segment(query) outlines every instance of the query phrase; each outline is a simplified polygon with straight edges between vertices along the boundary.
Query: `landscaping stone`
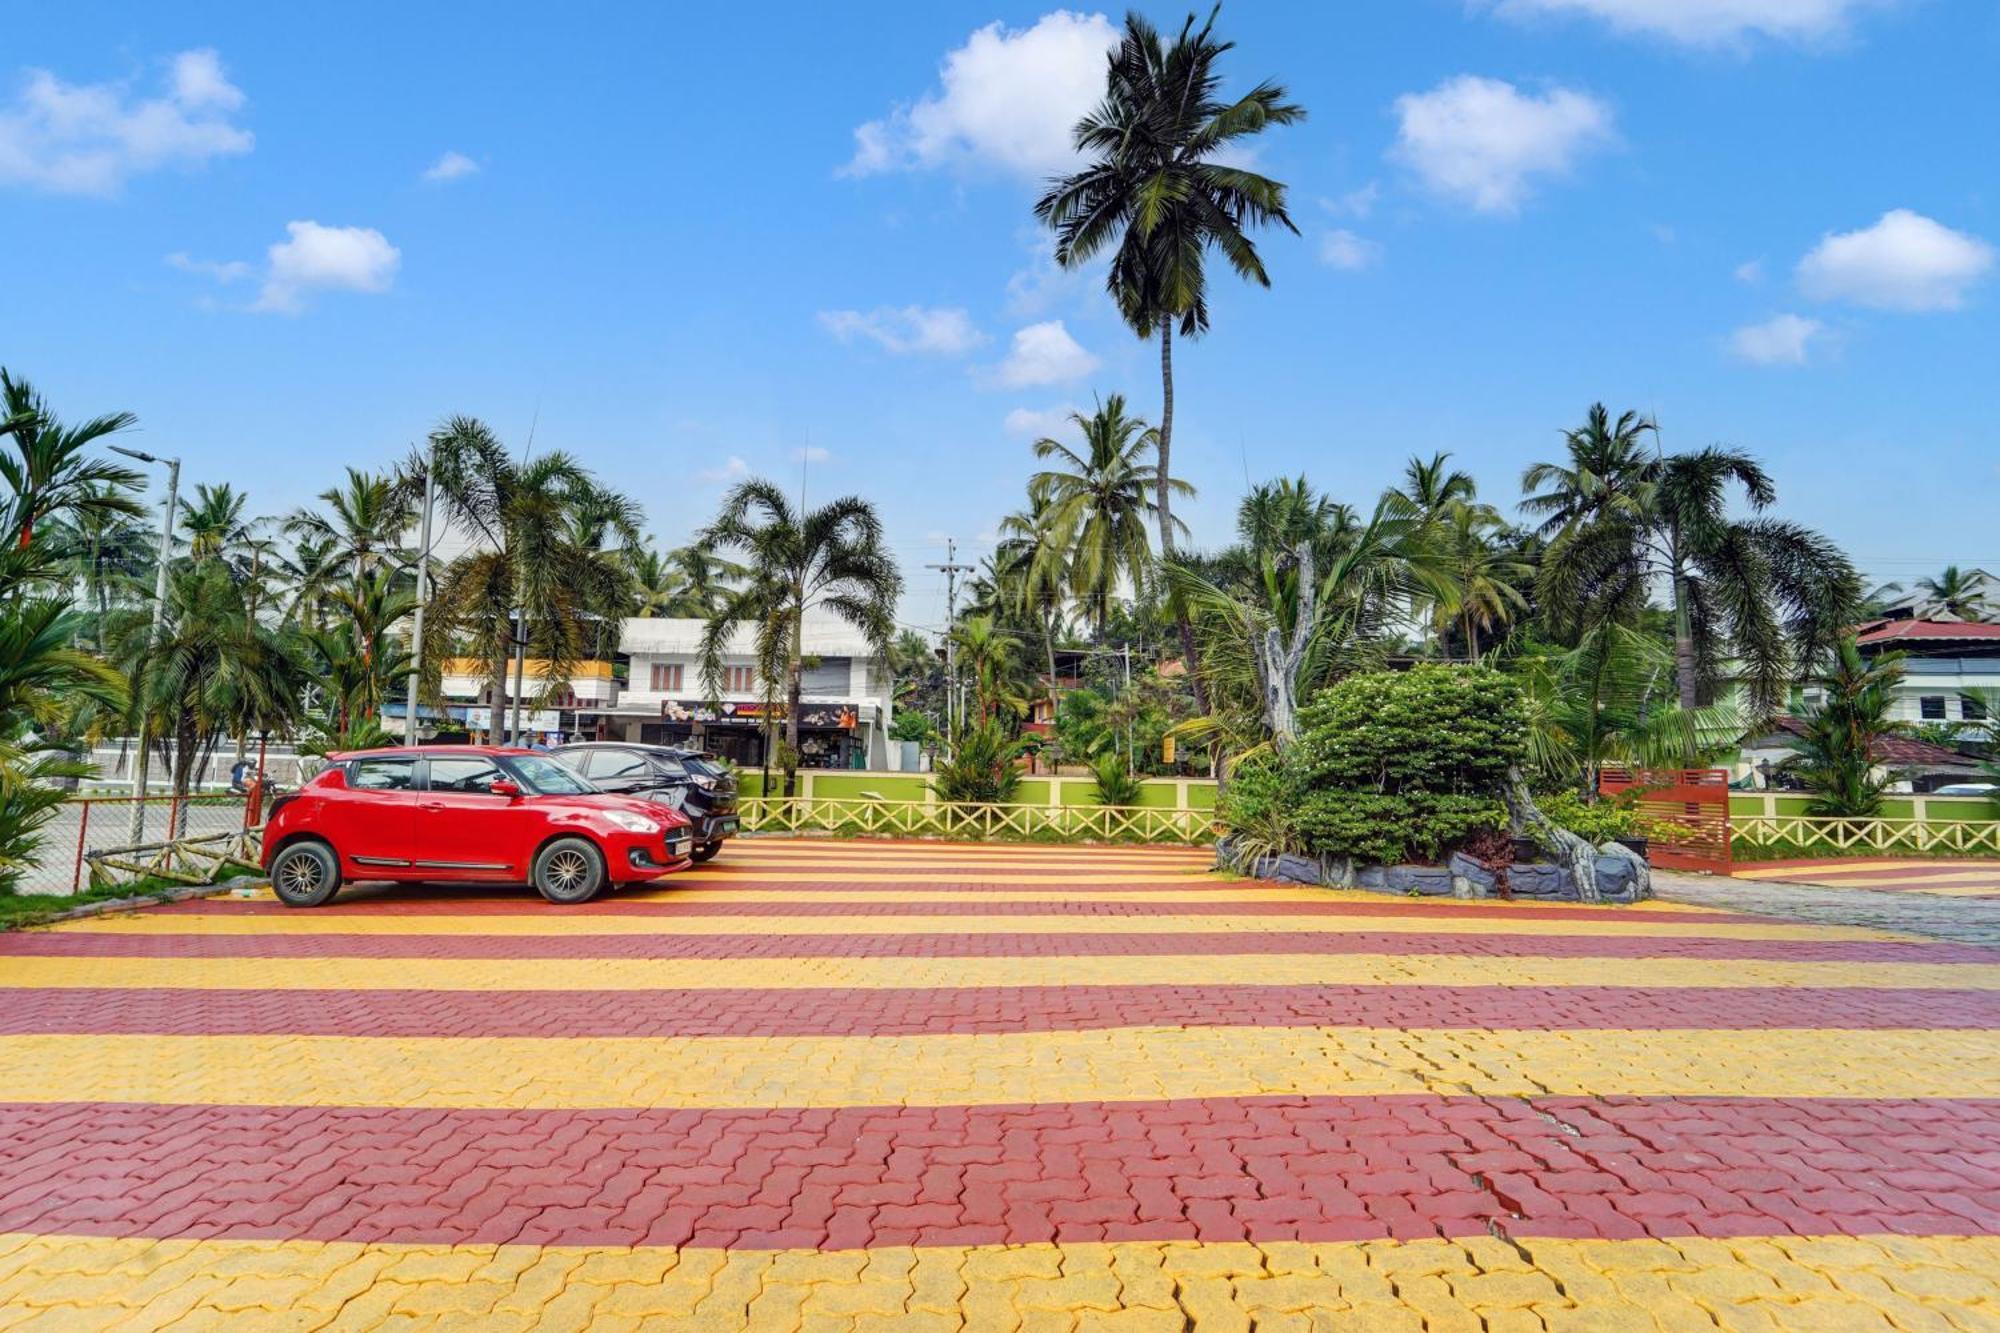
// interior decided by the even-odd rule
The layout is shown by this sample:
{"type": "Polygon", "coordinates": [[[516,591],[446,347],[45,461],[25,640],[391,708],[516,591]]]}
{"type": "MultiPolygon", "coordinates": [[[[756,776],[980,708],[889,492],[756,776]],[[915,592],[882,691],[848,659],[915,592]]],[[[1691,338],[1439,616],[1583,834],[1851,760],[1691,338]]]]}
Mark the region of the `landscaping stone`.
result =
{"type": "MultiPolygon", "coordinates": [[[[1272,881],[1406,895],[1470,898],[1491,898],[1498,894],[1498,873],[1463,853],[1454,853],[1444,865],[1356,866],[1346,858],[1326,857],[1318,859],[1292,854],[1263,857],[1247,867],[1224,839],[1215,847],[1218,866],[1272,881]]],[[[1600,896],[1606,901],[1628,903],[1651,897],[1650,871],[1645,861],[1627,847],[1607,842],[1600,850],[1596,864],[1600,896]]],[[[1508,869],[1509,890],[1513,896],[1550,901],[1577,901],[1577,888],[1566,866],[1540,861],[1513,863],[1508,869]]]]}

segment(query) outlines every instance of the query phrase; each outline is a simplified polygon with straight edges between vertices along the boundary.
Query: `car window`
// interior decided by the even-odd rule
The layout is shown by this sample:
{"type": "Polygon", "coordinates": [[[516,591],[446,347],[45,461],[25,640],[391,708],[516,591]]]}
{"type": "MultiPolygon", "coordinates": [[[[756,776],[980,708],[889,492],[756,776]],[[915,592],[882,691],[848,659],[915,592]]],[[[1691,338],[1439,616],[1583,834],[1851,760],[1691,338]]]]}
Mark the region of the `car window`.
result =
{"type": "Polygon", "coordinates": [[[405,791],[412,787],[415,765],[414,758],[357,759],[354,763],[349,785],[355,789],[405,791]]]}
{"type": "Polygon", "coordinates": [[[670,780],[680,781],[686,777],[687,771],[679,760],[663,756],[654,758],[653,767],[660,776],[670,780]]]}
{"type": "Polygon", "coordinates": [[[596,783],[628,783],[645,781],[649,776],[649,769],[645,756],[641,753],[630,751],[609,750],[593,752],[590,757],[593,763],[583,771],[596,783]]]}
{"type": "Polygon", "coordinates": [[[542,755],[517,755],[508,757],[504,764],[528,787],[539,794],[587,794],[597,790],[588,780],[564,763],[542,755]]]}
{"type": "Polygon", "coordinates": [[[490,758],[478,756],[435,758],[429,760],[428,785],[431,792],[450,792],[488,794],[493,783],[505,780],[505,776],[490,758]]]}

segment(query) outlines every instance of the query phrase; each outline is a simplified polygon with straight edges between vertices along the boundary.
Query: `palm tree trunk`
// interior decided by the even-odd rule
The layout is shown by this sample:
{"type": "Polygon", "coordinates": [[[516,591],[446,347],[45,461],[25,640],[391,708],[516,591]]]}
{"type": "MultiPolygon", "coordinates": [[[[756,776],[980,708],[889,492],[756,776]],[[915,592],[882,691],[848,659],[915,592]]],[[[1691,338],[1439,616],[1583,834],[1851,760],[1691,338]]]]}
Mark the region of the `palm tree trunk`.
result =
{"type": "MultiPolygon", "coordinates": [[[[1048,672],[1047,679],[1047,689],[1050,708],[1049,724],[1050,730],[1049,734],[1052,740],[1056,733],[1056,725],[1059,709],[1059,699],[1056,676],[1055,628],[1051,616],[1051,623],[1045,627],[1045,640],[1048,672]]],[[[1052,764],[1051,772],[1055,771],[1052,764]]]]}
{"type": "Polygon", "coordinates": [[[803,600],[802,596],[793,620],[787,674],[787,706],[785,732],[786,751],[784,755],[785,797],[795,796],[800,742],[800,717],[802,693],[802,640],[803,600]]]}
{"type": "MultiPolygon", "coordinates": [[[[1156,494],[1163,560],[1172,560],[1176,553],[1171,502],[1171,449],[1174,413],[1174,387],[1172,363],[1172,319],[1162,318],[1161,325],[1162,416],[1158,432],[1156,494]]],[[[1191,622],[1185,607],[1177,602],[1174,607],[1175,622],[1184,666],[1194,693],[1197,711],[1203,714],[1208,712],[1205,687],[1199,672],[1198,652],[1191,622]]]]}
{"type": "Polygon", "coordinates": [[[490,661],[492,692],[488,744],[501,745],[505,721],[506,693],[504,684],[507,671],[507,648],[504,644],[490,661]]]}
{"type": "Polygon", "coordinates": [[[1478,656],[1478,642],[1475,616],[1468,612],[1465,618],[1465,627],[1468,643],[1468,663],[1476,663],[1478,656]]]}
{"type": "Polygon", "coordinates": [[[1685,710],[1692,710],[1698,706],[1695,649],[1685,576],[1676,573],[1673,583],[1675,626],[1674,650],[1676,682],[1680,706],[1685,710]]]}

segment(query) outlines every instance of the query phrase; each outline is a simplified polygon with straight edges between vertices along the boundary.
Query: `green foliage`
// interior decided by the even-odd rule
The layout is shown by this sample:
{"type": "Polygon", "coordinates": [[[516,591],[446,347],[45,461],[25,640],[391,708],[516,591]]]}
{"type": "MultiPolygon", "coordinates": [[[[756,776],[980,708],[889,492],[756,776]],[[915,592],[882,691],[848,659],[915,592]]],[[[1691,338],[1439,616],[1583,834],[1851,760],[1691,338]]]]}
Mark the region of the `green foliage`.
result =
{"type": "Polygon", "coordinates": [[[1303,849],[1292,816],[1294,794],[1290,785],[1290,776],[1269,753],[1261,757],[1243,762],[1232,771],[1218,801],[1217,816],[1226,825],[1230,841],[1243,864],[1252,864],[1264,857],[1303,849]]]}
{"type": "Polygon", "coordinates": [[[896,713],[888,731],[889,738],[895,741],[929,743],[937,737],[937,730],[930,718],[921,712],[906,709],[896,713]]]}
{"type": "Polygon", "coordinates": [[[1605,800],[1586,803],[1575,791],[1566,788],[1552,793],[1536,793],[1536,805],[1556,824],[1595,845],[1621,838],[1649,836],[1649,822],[1630,802],[1605,800]]]}
{"type": "Polygon", "coordinates": [[[1887,788],[1898,774],[1879,766],[1876,753],[1880,741],[1902,733],[1902,725],[1891,719],[1895,688],[1903,677],[1902,656],[1889,653],[1870,662],[1863,659],[1853,638],[1841,642],[1831,662],[1816,679],[1822,700],[1804,711],[1804,733],[1789,740],[1794,753],[1783,766],[1801,780],[1814,797],[1806,812],[1812,816],[1869,817],[1879,814],[1887,788]]]}
{"type": "Polygon", "coordinates": [[[1510,767],[1520,762],[1526,749],[1519,689],[1505,675],[1483,667],[1425,665],[1406,672],[1366,673],[1332,684],[1301,710],[1298,740],[1274,760],[1240,767],[1222,801],[1222,818],[1247,841],[1270,844],[1272,850],[1294,850],[1387,864],[1410,859],[1436,860],[1478,829],[1502,827],[1507,819],[1500,797],[1510,767]]]}
{"type": "Polygon", "coordinates": [[[940,802],[1007,803],[1014,798],[1022,778],[1019,761],[1029,747],[1027,742],[1010,736],[1005,727],[995,720],[963,727],[954,742],[952,757],[936,766],[933,785],[940,802]]]}
{"type": "Polygon", "coordinates": [[[1124,757],[1114,751],[1100,756],[1091,766],[1096,788],[1097,803],[1104,806],[1128,807],[1140,804],[1143,787],[1143,780],[1129,769],[1124,757]]]}

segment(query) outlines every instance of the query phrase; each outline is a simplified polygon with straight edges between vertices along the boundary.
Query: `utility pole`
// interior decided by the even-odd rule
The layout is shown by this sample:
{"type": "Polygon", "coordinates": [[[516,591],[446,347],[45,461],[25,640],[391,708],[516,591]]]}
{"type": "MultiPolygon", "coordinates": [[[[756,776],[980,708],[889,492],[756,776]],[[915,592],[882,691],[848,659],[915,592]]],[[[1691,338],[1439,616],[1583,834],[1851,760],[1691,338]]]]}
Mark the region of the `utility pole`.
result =
{"type": "Polygon", "coordinates": [[[959,573],[972,573],[977,567],[956,562],[955,539],[947,538],[947,559],[945,563],[926,565],[927,569],[945,573],[947,580],[947,601],[948,607],[945,643],[947,654],[947,698],[946,739],[949,747],[957,732],[957,716],[964,711],[958,697],[954,631],[956,614],[955,605],[956,578],[959,573]]]}
{"type": "MultiPolygon", "coordinates": [[[[1133,725],[1129,698],[1120,701],[1125,704],[1127,715],[1126,735],[1128,755],[1128,773],[1137,773],[1136,756],[1133,738],[1133,725]]],[[[1124,692],[1128,697],[1131,687],[1131,670],[1130,647],[1128,642],[1121,644],[1121,654],[1123,661],[1123,680],[1124,692]]]]}
{"type": "Polygon", "coordinates": [[[411,659],[407,689],[405,747],[417,744],[419,682],[421,671],[425,607],[427,599],[427,569],[432,537],[432,521],[434,493],[435,447],[433,444],[425,466],[424,496],[420,524],[420,538],[417,559],[415,605],[411,659]]]}
{"type": "MultiPolygon", "coordinates": [[[[112,451],[149,464],[164,462],[168,470],[168,486],[159,548],[156,560],[155,599],[148,642],[149,652],[157,647],[163,627],[178,496],[178,483],[181,461],[178,457],[163,459],[143,452],[110,445],[112,451]]],[[[133,791],[135,798],[130,824],[130,836],[133,844],[144,842],[145,798],[148,794],[150,761],[147,732],[147,716],[142,703],[138,713],[133,791]]],[[[175,830],[168,829],[170,838],[175,830]]]]}

